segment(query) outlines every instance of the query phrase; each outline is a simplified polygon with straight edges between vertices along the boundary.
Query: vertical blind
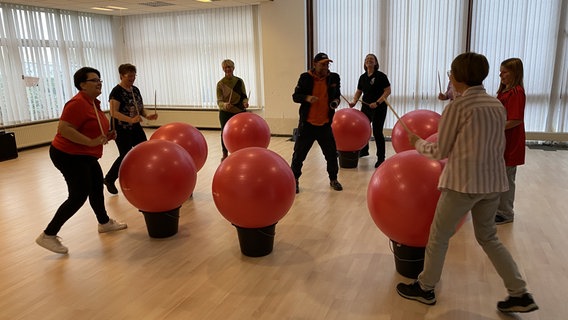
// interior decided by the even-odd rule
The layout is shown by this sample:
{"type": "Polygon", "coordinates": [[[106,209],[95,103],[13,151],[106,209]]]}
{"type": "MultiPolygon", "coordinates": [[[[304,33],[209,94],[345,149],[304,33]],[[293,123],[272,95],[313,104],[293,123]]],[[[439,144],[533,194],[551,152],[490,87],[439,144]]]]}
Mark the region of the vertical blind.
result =
{"type": "Polygon", "coordinates": [[[162,105],[213,109],[217,109],[216,94],[216,83],[225,75],[220,64],[225,59],[232,59],[235,64],[234,74],[243,80],[250,96],[249,105],[258,106],[260,93],[252,88],[259,88],[258,33],[255,26],[256,16],[256,6],[242,6],[230,8],[181,12],[151,15],[130,16],[123,19],[125,37],[126,55],[137,67],[139,76],[136,85],[140,88],[143,95],[150,96],[162,105]]]}
{"type": "Polygon", "coordinates": [[[91,66],[101,71],[103,76],[115,69],[114,48],[112,44],[112,31],[109,17],[51,9],[29,7],[18,5],[1,4],[0,11],[0,120],[3,125],[17,124],[40,120],[59,118],[64,103],[77,92],[72,79],[74,72],[82,66],[91,66]]]}
{"type": "MultiPolygon", "coordinates": [[[[235,61],[235,74],[244,80],[250,99],[250,106],[259,106],[262,95],[258,91],[260,79],[259,42],[256,6],[244,6],[232,8],[122,17],[113,17],[18,5],[0,4],[0,124],[9,125],[58,118],[65,102],[76,93],[72,77],[75,71],[82,66],[91,66],[99,70],[103,79],[103,92],[108,92],[119,82],[118,65],[126,62],[136,64],[138,71],[137,85],[140,89],[147,104],[157,103],[174,107],[216,108],[216,83],[225,75],[220,64],[225,58],[235,61]]],[[[100,96],[103,109],[108,109],[107,98],[100,96]]]]}
{"type": "MultiPolygon", "coordinates": [[[[251,95],[251,106],[261,105],[260,75],[258,15],[256,6],[125,17],[114,18],[106,16],[0,3],[0,123],[7,125],[57,118],[65,102],[76,92],[72,80],[73,73],[81,66],[91,66],[100,70],[105,81],[103,91],[108,92],[118,82],[117,65],[128,61],[138,66],[138,82],[147,103],[153,101],[156,93],[158,103],[162,105],[215,108],[215,84],[223,75],[220,64],[223,59],[232,59],[236,64],[235,74],[243,79],[251,95]]],[[[499,81],[499,63],[505,59],[516,56],[524,61],[527,98],[525,122],[528,132],[568,132],[568,32],[568,0],[471,0],[448,0],[415,1],[411,0],[314,0],[315,49],[329,54],[334,61],[331,68],[342,76],[342,93],[349,98],[355,91],[358,77],[363,71],[363,59],[367,53],[376,53],[381,69],[390,79],[392,91],[390,102],[402,114],[420,107],[441,112],[446,103],[437,100],[438,91],[445,89],[448,81],[446,73],[453,58],[467,48],[486,55],[491,65],[490,73],[484,84],[490,94],[495,94],[499,81]]],[[[392,128],[396,120],[390,113],[384,126],[392,128]]],[[[103,108],[107,108],[106,99],[102,96],[103,108]]]]}
{"type": "MultiPolygon", "coordinates": [[[[495,95],[499,84],[499,66],[502,60],[513,57],[522,58],[525,69],[524,81],[527,98],[525,121],[527,131],[540,132],[568,132],[566,92],[568,88],[568,65],[566,0],[519,0],[511,1],[473,0],[471,9],[467,0],[434,0],[424,1],[402,0],[314,0],[314,34],[316,51],[326,51],[335,61],[331,68],[341,75],[343,95],[351,97],[355,91],[358,77],[363,72],[362,65],[366,53],[374,53],[379,57],[380,70],[386,73],[391,83],[392,94],[388,101],[402,114],[417,109],[428,109],[441,113],[446,103],[437,99],[440,88],[444,91],[448,82],[446,74],[454,57],[468,48],[472,51],[484,54],[490,62],[490,72],[484,84],[489,94],[495,95]],[[472,20],[468,27],[468,16],[471,13],[472,20]],[[471,27],[471,38],[466,32],[471,27]]],[[[398,119],[389,113],[385,126],[392,128],[398,119]]]]}

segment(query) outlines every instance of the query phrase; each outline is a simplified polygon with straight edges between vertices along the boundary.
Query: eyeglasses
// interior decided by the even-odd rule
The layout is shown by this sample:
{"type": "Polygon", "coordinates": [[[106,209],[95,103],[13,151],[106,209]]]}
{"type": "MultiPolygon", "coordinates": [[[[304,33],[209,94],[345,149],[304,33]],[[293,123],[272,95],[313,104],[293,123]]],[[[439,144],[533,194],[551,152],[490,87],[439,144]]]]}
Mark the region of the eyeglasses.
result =
{"type": "Polygon", "coordinates": [[[101,83],[104,81],[100,79],[88,79],[84,81],[86,81],[86,82],[101,83]]]}

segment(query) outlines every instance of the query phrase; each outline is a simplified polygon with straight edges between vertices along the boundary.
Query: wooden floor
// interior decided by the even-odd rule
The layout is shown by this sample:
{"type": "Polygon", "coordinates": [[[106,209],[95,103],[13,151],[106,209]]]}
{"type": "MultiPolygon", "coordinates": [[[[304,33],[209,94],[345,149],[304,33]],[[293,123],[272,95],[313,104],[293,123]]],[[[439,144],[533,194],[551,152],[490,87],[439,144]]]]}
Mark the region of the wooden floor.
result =
{"type": "MultiPolygon", "coordinates": [[[[17,159],[0,162],[0,319],[402,319],[479,319],[568,319],[568,215],[568,151],[527,150],[527,164],[518,169],[517,180],[516,221],[512,224],[499,226],[499,235],[513,254],[541,310],[526,315],[510,316],[498,313],[495,303],[507,295],[502,282],[473,238],[471,221],[467,221],[452,240],[441,281],[436,291],[438,303],[431,307],[400,298],[394,289],[397,282],[409,280],[397,274],[388,238],[374,225],[366,207],[366,189],[374,168],[374,157],[361,158],[358,168],[340,170],[339,178],[345,191],[337,192],[330,189],[325,171],[325,162],[318,147],[314,146],[305,163],[300,192],[288,214],[277,224],[274,252],[258,259],[241,255],[235,228],[219,214],[212,199],[211,188],[212,178],[220,160],[219,131],[204,131],[209,147],[209,158],[199,174],[193,198],[182,205],[178,235],[164,239],[152,239],[148,235],[143,217],[122,195],[112,196],[105,191],[107,208],[111,216],[128,223],[128,230],[107,234],[98,234],[96,220],[87,204],[63,227],[59,235],[70,250],[68,255],[54,254],[36,245],[34,240],[45,227],[66,195],[66,186],[62,177],[49,160],[47,147],[23,151],[17,159]]],[[[293,143],[282,137],[273,137],[269,148],[290,161],[293,143]]],[[[100,165],[107,171],[118,152],[112,142],[106,148],[100,165]]],[[[392,146],[388,143],[388,156],[393,155],[392,146]]]]}

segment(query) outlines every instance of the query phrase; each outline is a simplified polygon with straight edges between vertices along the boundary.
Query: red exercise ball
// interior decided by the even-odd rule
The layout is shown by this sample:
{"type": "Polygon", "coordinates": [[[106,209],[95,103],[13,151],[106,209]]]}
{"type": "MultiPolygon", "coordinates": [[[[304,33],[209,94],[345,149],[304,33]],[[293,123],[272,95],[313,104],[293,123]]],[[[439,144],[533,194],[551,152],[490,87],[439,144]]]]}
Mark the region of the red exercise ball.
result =
{"type": "Polygon", "coordinates": [[[437,187],[442,168],[440,162],[421,155],[415,150],[407,150],[386,159],[376,170],[372,176],[367,191],[367,203],[369,211],[375,223],[383,233],[392,240],[408,246],[419,247],[426,247],[429,235],[429,229],[432,222],[440,192],[437,187]]]}
{"type": "Polygon", "coordinates": [[[154,132],[150,138],[150,140],[156,139],[167,140],[176,143],[185,149],[193,159],[198,171],[204,166],[208,153],[208,149],[205,137],[203,135],[198,129],[189,124],[180,122],[174,122],[163,125],[154,132]]]}
{"type": "Polygon", "coordinates": [[[356,109],[350,108],[345,108],[336,112],[331,125],[337,148],[338,151],[357,151],[363,148],[368,142],[371,136],[371,129],[369,120],[364,113],[356,109]]]}
{"type": "Polygon", "coordinates": [[[411,150],[415,149],[410,144],[407,133],[403,126],[400,122],[403,121],[406,126],[413,132],[423,139],[425,139],[438,131],[438,126],[441,115],[433,111],[420,109],[411,111],[402,116],[400,120],[394,125],[391,135],[392,146],[396,152],[401,152],[407,150],[411,150]]]}
{"type": "Polygon", "coordinates": [[[223,141],[229,152],[234,152],[240,149],[251,147],[256,147],[267,148],[270,142],[270,130],[268,124],[263,118],[256,114],[248,112],[243,112],[235,115],[227,121],[222,133],[223,141]]]}
{"type": "Polygon", "coordinates": [[[234,225],[244,228],[260,228],[272,225],[279,221],[290,209],[295,199],[295,178],[289,165],[281,156],[270,150],[258,147],[252,147],[239,150],[229,155],[220,165],[214,175],[212,185],[212,192],[215,205],[221,214],[234,225]]]}
{"type": "Polygon", "coordinates": [[[143,142],[130,150],[124,158],[119,170],[119,180],[122,191],[128,201],[142,212],[163,212],[172,210],[181,206],[191,195],[196,185],[197,169],[191,157],[185,149],[173,142],[165,140],[156,139],[143,142]]]}

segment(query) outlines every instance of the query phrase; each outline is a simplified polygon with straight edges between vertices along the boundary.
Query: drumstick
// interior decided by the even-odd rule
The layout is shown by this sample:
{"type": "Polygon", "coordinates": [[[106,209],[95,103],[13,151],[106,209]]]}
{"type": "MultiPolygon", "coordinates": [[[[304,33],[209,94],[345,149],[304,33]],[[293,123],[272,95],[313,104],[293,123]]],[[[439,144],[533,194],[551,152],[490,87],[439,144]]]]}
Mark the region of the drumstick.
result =
{"type": "Polygon", "coordinates": [[[389,108],[394,114],[395,116],[401,124],[405,130],[408,134],[412,133],[412,132],[401,119],[397,113],[394,109],[390,104],[389,102],[385,100],[385,102],[389,108]]]}
{"type": "MultiPolygon", "coordinates": [[[[369,106],[371,105],[365,102],[360,99],[358,100],[356,100],[366,105],[369,106]]],[[[350,102],[342,95],[340,96],[349,104],[350,102]]]]}
{"type": "Polygon", "coordinates": [[[438,70],[437,75],[438,82],[440,93],[442,93],[442,89],[440,77],[439,72],[438,70]]]}
{"type": "MultiPolygon", "coordinates": [[[[93,101],[93,106],[96,118],[97,118],[98,123],[100,131],[102,136],[106,137],[106,135],[103,130],[101,120],[100,120],[97,108],[94,102],[93,101]]],[[[106,116],[105,117],[106,119],[106,116]]]]}
{"type": "Polygon", "coordinates": [[[233,88],[230,87],[223,83],[221,83],[224,87],[230,90],[230,93],[229,98],[227,102],[229,104],[231,104],[231,100],[233,91],[233,88]]]}
{"type": "Polygon", "coordinates": [[[344,99],[346,103],[347,101],[348,105],[350,103],[341,93],[340,97],[344,99]]]}
{"type": "Polygon", "coordinates": [[[157,114],[157,93],[155,89],[155,97],[154,101],[155,99],[154,108],[154,112],[155,110],[154,114],[157,114]]]}

